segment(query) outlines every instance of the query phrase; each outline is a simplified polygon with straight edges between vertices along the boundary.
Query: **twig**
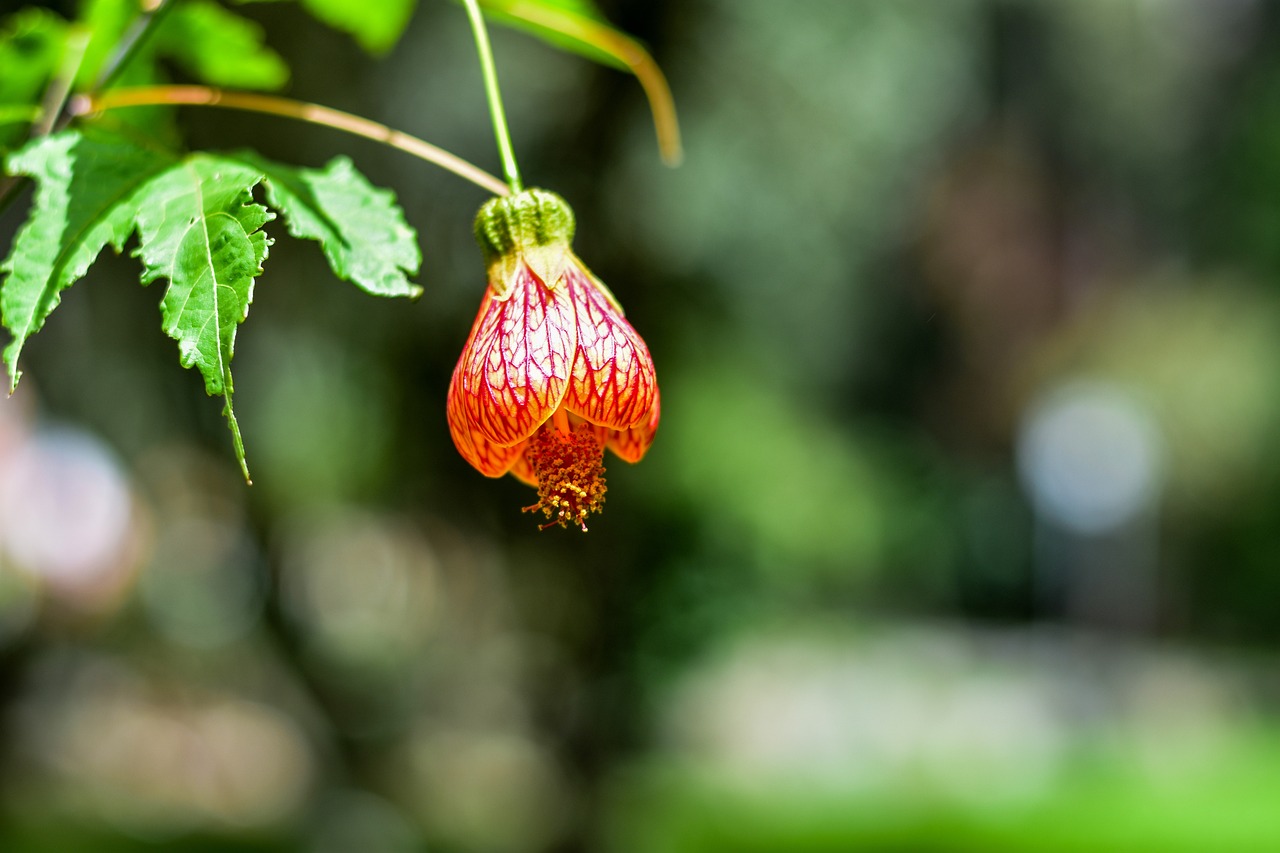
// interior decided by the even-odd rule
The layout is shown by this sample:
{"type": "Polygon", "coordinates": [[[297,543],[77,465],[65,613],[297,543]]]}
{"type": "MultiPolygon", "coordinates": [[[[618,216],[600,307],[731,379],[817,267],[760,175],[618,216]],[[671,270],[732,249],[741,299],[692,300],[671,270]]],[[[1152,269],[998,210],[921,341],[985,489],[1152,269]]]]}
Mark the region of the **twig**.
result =
{"type": "Polygon", "coordinates": [[[497,195],[509,195],[510,189],[501,180],[469,162],[423,140],[362,117],[315,104],[273,96],[227,91],[205,86],[178,85],[122,88],[72,99],[67,112],[74,117],[128,107],[163,105],[182,105],[226,108],[291,118],[339,130],[386,144],[441,167],[497,195]]]}

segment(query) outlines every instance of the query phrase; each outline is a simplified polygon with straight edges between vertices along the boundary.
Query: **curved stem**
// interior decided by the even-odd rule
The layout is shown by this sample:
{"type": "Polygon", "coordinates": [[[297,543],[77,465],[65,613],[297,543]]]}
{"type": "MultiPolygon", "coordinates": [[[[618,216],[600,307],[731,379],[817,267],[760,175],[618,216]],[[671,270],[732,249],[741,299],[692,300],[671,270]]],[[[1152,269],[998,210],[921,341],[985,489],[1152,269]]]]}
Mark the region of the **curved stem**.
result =
{"type": "Polygon", "coordinates": [[[227,108],[291,118],[332,128],[383,143],[441,167],[497,195],[507,195],[511,190],[501,180],[467,161],[425,141],[362,117],[314,104],[273,96],[220,90],[212,87],[189,85],[135,87],[110,90],[94,95],[77,96],[70,102],[69,111],[76,116],[129,107],[160,105],[185,105],[227,108]]]}
{"type": "Polygon", "coordinates": [[[464,0],[475,39],[496,139],[503,165],[504,174],[512,192],[519,192],[523,188],[512,146],[504,109],[498,85],[495,65],[487,32],[477,0],[464,0]]]}

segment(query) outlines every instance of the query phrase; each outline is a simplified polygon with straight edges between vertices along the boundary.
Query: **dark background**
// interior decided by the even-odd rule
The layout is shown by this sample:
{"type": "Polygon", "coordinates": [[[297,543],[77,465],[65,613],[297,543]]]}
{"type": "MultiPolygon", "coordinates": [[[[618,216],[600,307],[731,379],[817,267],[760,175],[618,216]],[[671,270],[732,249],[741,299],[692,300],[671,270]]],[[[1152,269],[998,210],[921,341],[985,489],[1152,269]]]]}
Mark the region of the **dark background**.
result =
{"type": "MultiPolygon", "coordinates": [[[[314,246],[290,240],[280,225],[236,353],[236,401],[256,485],[241,483],[220,410],[157,326],[158,289],[138,287],[136,260],[104,256],[25,350],[24,383],[0,416],[0,850],[617,851],[1280,850],[1280,512],[1280,300],[1280,5],[1253,0],[973,0],[618,0],[600,4],[612,22],[649,45],[673,86],[687,145],[681,169],[661,166],[642,93],[633,79],[505,30],[492,37],[525,182],[561,192],[578,213],[577,252],[620,298],[657,362],[664,420],[650,455],[636,467],[608,459],[609,503],[588,532],[537,529],[527,486],[478,476],[453,450],[444,417],[445,389],[485,285],[470,222],[485,193],[453,176],[373,143],[277,119],[194,109],[179,114],[192,148],[252,147],[273,158],[315,166],[347,153],[375,184],[393,188],[422,241],[424,296],[415,303],[373,300],[333,277],[314,246]]],[[[399,46],[375,60],[289,3],[242,6],[294,68],[288,95],[367,115],[499,171],[466,19],[455,4],[423,2],[399,46]]],[[[0,215],[0,243],[6,248],[26,204],[0,215]]]]}

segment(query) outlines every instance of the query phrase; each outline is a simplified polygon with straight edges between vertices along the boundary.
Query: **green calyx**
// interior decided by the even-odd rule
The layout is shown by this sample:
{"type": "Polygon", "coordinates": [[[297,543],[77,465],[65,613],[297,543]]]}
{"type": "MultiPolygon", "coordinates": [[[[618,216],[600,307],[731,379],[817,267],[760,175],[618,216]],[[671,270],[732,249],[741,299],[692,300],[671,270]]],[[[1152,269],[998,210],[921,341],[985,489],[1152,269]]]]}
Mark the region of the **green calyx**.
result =
{"type": "Polygon", "coordinates": [[[575,233],[575,217],[569,205],[558,194],[545,190],[532,188],[504,197],[492,198],[481,207],[475,219],[474,229],[477,240],[484,254],[486,265],[490,266],[501,261],[542,247],[559,246],[567,249],[575,233]]]}

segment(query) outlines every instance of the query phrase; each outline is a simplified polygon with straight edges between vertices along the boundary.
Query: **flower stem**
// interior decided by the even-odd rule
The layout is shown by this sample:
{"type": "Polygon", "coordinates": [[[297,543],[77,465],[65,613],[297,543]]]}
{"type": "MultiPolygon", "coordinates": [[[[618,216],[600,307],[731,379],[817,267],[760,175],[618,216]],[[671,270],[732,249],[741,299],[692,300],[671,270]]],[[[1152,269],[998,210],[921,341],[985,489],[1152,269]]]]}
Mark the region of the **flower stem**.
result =
{"type": "Polygon", "coordinates": [[[492,51],[484,21],[477,0],[464,0],[475,39],[497,144],[502,161],[505,177],[511,192],[520,192],[523,187],[511,142],[498,83],[492,51]]]}
{"type": "Polygon", "coordinates": [[[511,191],[501,180],[469,162],[425,141],[362,117],[314,104],[273,96],[220,90],[212,87],[189,85],[120,88],[73,98],[69,106],[70,114],[78,116],[127,107],[159,105],[185,105],[227,108],[291,118],[332,128],[383,143],[441,167],[497,195],[507,195],[511,191]]]}

